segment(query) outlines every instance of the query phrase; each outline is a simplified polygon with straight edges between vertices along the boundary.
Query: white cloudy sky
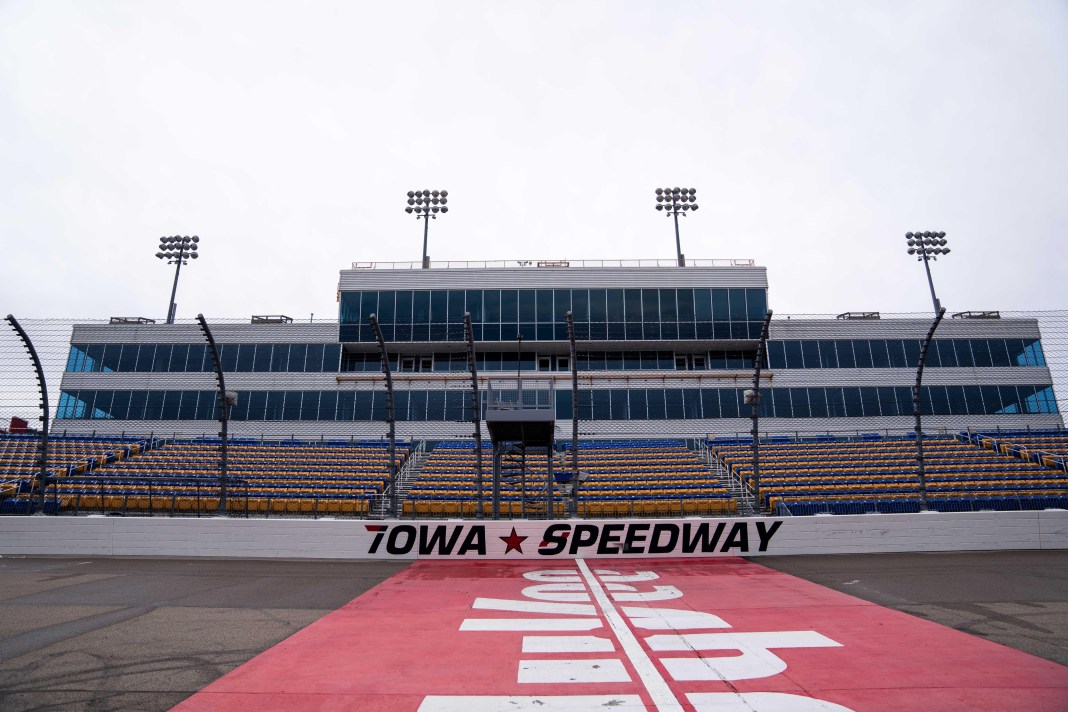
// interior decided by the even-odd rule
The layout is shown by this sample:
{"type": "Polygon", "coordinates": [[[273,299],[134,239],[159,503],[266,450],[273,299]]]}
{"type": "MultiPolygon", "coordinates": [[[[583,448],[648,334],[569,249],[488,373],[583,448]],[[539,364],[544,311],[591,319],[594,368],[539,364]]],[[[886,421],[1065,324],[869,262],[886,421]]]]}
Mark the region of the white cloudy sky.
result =
{"type": "Polygon", "coordinates": [[[356,260],[419,260],[422,226],[402,211],[407,189],[448,188],[452,212],[431,225],[430,254],[436,260],[674,257],[671,223],[652,208],[657,185],[696,187],[701,209],[682,224],[683,251],[691,258],[753,258],[769,269],[772,308],[781,313],[832,313],[849,310],[922,311],[931,308],[922,267],[905,254],[904,231],[946,230],[954,252],[933,266],[939,295],[949,309],[1047,310],[1067,308],[1068,164],[1068,4],[1062,1],[722,2],[79,2],[1,0],[0,25],[0,312],[26,317],[164,316],[173,271],[154,257],[160,235],[199,234],[203,257],[182,273],[178,317],[279,313],[334,318],[337,271],[356,260]]]}

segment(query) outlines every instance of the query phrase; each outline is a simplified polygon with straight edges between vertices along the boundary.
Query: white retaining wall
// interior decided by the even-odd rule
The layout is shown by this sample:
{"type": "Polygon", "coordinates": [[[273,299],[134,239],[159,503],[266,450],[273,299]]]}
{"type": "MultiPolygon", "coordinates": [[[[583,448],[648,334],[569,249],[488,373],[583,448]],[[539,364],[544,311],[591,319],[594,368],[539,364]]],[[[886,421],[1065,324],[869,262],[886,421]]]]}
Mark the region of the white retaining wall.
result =
{"type": "Polygon", "coordinates": [[[411,559],[429,556],[436,558],[534,559],[583,557],[720,556],[996,550],[1068,549],[1068,510],[1030,512],[929,513],[727,519],[505,521],[401,521],[123,517],[0,517],[0,556],[102,556],[351,559],[411,559]]]}

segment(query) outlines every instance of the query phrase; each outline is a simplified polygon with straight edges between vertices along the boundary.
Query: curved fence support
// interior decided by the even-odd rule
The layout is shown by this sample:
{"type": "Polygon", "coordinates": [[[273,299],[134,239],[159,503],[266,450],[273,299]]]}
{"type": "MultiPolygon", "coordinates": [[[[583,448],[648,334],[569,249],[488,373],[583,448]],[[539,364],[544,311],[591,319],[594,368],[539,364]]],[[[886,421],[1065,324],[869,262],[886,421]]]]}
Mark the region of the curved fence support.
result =
{"type": "Polygon", "coordinates": [[[913,405],[915,424],[915,433],[917,452],[918,476],[921,504],[922,510],[927,510],[928,506],[927,498],[921,417],[922,377],[929,348],[935,332],[947,311],[944,307],[939,307],[937,314],[922,345],[917,368],[916,384],[913,390],[913,405]]]}
{"type": "Polygon", "coordinates": [[[389,462],[388,468],[389,476],[389,494],[390,516],[394,519],[398,517],[398,472],[395,459],[396,455],[395,428],[395,407],[393,383],[388,353],[382,332],[375,314],[371,314],[369,320],[374,331],[380,352],[382,370],[385,376],[387,392],[387,413],[389,446],[388,450],[389,462]]]}
{"type": "Polygon", "coordinates": [[[566,320],[568,332],[570,360],[572,380],[572,444],[571,465],[571,484],[572,488],[569,507],[569,513],[573,516],[577,516],[578,508],[578,497],[580,485],[580,475],[578,465],[578,384],[577,351],[573,313],[569,310],[566,314],[566,320]]]}
{"type": "Polygon", "coordinates": [[[219,419],[220,425],[220,461],[219,466],[220,494],[218,510],[220,515],[224,515],[228,512],[227,497],[228,445],[228,424],[230,409],[236,405],[236,394],[226,392],[224,375],[217,346],[212,333],[203,315],[198,313],[196,318],[208,344],[214,367],[218,388],[219,419]]]}
{"type": "Polygon", "coordinates": [[[482,519],[484,515],[483,509],[484,497],[482,461],[481,420],[481,401],[479,393],[476,354],[473,336],[473,329],[470,313],[464,313],[465,336],[467,340],[469,368],[471,375],[471,405],[472,413],[471,417],[474,428],[477,493],[477,503],[476,518],[482,519]]]}
{"type": "Polygon", "coordinates": [[[758,513],[763,510],[763,503],[760,488],[759,457],[759,410],[761,394],[760,389],[760,375],[765,357],[769,326],[773,314],[772,310],[768,310],[763,323],[759,339],[754,365],[754,373],[752,389],[744,393],[745,403],[751,405],[752,435],[752,465],[753,489],[756,502],[756,509],[758,513]]]}
{"type": "Polygon", "coordinates": [[[45,489],[51,480],[47,469],[49,436],[49,406],[46,381],[40,359],[31,339],[13,315],[7,314],[6,320],[18,335],[24,346],[28,352],[34,367],[40,394],[41,423],[40,438],[38,444],[38,457],[35,463],[37,467],[37,481],[36,490],[38,511],[44,512],[45,489]]]}

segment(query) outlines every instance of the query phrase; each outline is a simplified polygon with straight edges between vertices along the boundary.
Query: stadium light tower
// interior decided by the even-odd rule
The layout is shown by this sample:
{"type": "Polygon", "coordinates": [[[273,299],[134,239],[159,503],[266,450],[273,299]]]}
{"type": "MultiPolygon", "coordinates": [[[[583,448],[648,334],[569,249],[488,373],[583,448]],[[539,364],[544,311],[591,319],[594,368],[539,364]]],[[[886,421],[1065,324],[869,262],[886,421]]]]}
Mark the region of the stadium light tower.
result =
{"type": "Polygon", "coordinates": [[[687,211],[696,211],[698,207],[695,196],[697,191],[693,188],[683,189],[676,188],[657,188],[655,192],[657,201],[656,210],[663,211],[674,219],[678,266],[685,266],[685,258],[681,251],[678,220],[680,213],[685,217],[687,211]]]}
{"type": "Polygon", "coordinates": [[[424,190],[420,191],[407,191],[408,205],[404,210],[410,214],[415,214],[416,218],[424,220],[424,235],[422,261],[422,269],[428,269],[430,265],[427,250],[428,229],[429,219],[436,219],[438,212],[443,214],[448,212],[447,202],[448,190],[424,190]]]}
{"type": "Polygon", "coordinates": [[[176,269],[167,316],[166,324],[174,324],[176,307],[175,301],[176,291],[181,266],[190,258],[197,259],[199,236],[171,236],[160,238],[159,250],[155,256],[162,260],[166,259],[168,264],[176,264],[176,269]]]}
{"type": "Polygon", "coordinates": [[[923,260],[931,293],[935,315],[939,312],[941,307],[940,302],[936,296],[928,261],[936,260],[938,255],[949,254],[950,250],[947,246],[946,232],[907,232],[905,236],[908,244],[908,254],[917,256],[917,260],[923,260]]]}

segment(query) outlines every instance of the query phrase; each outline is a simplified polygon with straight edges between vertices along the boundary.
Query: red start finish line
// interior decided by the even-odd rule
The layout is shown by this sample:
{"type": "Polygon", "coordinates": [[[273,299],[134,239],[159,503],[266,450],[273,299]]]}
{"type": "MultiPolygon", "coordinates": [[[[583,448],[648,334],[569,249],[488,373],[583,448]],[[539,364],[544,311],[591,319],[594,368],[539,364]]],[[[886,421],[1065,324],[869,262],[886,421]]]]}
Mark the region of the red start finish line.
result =
{"type": "Polygon", "coordinates": [[[212,684],[178,706],[177,710],[345,710],[433,712],[609,711],[780,712],[1026,710],[1030,712],[1068,710],[1068,667],[860,600],[741,559],[579,559],[558,561],[420,561],[212,684]]]}

